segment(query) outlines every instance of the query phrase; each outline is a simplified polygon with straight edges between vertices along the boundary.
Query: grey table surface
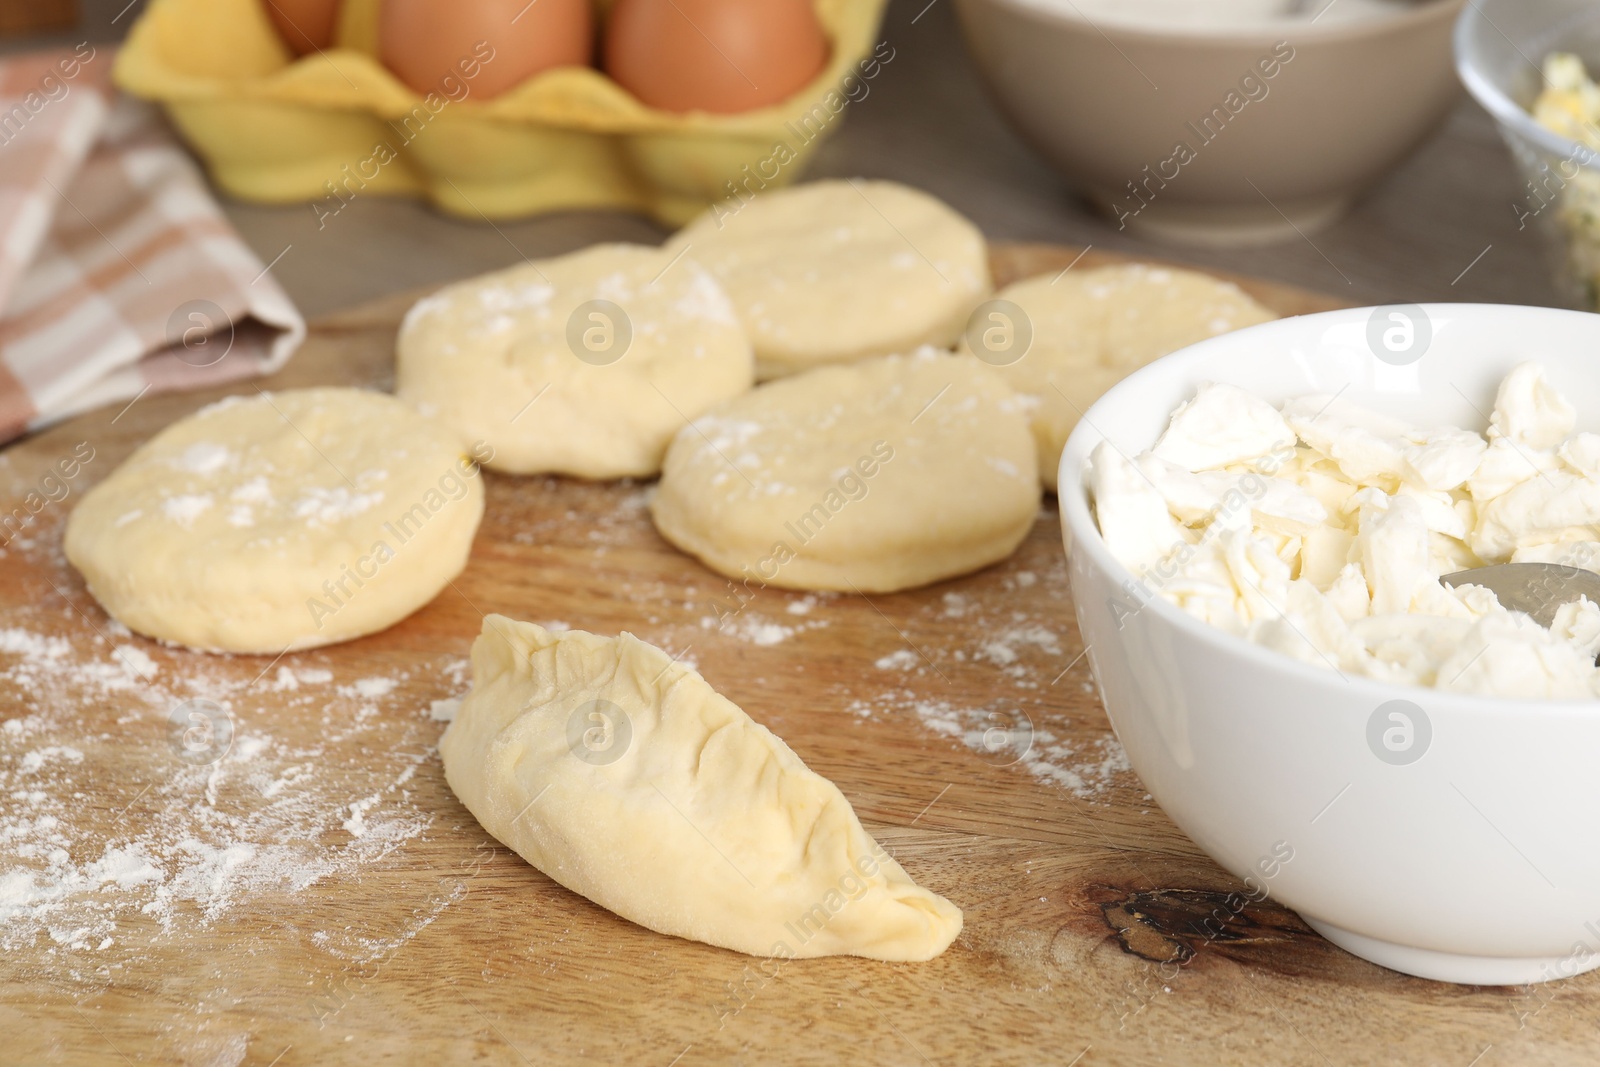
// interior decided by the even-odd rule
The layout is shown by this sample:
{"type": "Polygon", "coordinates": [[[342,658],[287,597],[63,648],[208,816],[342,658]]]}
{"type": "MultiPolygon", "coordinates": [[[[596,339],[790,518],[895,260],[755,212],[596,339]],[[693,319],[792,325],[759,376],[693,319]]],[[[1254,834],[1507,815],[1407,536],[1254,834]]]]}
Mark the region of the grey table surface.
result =
{"type": "MultiPolygon", "coordinates": [[[[951,0],[891,0],[882,33],[897,53],[862,100],[849,106],[842,128],[818,153],[806,176],[891,178],[929,190],[974,220],[990,238],[1082,244],[1272,278],[1370,303],[1448,300],[1558,305],[1535,230],[1519,231],[1514,206],[1522,186],[1488,116],[1465,96],[1440,132],[1366,195],[1346,218],[1312,237],[1259,248],[1216,250],[1159,245],[1122,232],[1075,197],[1060,178],[1013,132],[985,94],[962,42],[951,0]]],[[[242,234],[309,317],[401,290],[431,285],[608,240],[657,242],[666,231],[645,218],[614,212],[568,212],[494,225],[449,219],[417,201],[359,198],[322,228],[309,206],[264,206],[226,200],[226,211],[242,234]]],[[[84,19],[76,39],[114,40],[133,22],[145,0],[79,0],[84,19]]],[[[74,34],[8,42],[5,50],[71,41],[74,34]]]]}

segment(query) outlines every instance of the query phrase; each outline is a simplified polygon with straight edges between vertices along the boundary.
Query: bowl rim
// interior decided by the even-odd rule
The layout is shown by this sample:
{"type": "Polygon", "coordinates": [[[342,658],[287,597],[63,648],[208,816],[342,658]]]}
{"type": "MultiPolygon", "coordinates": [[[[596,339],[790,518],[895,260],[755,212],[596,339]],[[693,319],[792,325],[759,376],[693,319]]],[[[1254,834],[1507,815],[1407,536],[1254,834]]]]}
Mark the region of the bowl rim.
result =
{"type": "MultiPolygon", "coordinates": [[[[1320,325],[1366,320],[1376,308],[1371,306],[1292,316],[1269,321],[1198,342],[1152,361],[1117,383],[1084,412],[1065,445],[1059,464],[1057,497],[1063,535],[1072,534],[1068,557],[1082,553],[1119,588],[1142,581],[1110,553],[1091,513],[1084,474],[1093,445],[1109,439],[1094,426],[1097,412],[1104,417],[1107,401],[1115,394],[1138,391],[1145,381],[1177,375],[1247,335],[1251,337],[1310,329],[1320,325]]],[[[1430,715],[1437,713],[1460,716],[1546,713],[1557,717],[1600,716],[1600,698],[1558,699],[1480,695],[1384,681],[1313,665],[1249,641],[1193,617],[1155,593],[1142,601],[1138,612],[1153,611],[1163,622],[1223,654],[1243,659],[1259,669],[1288,675],[1307,684],[1353,686],[1356,693],[1379,703],[1423,695],[1430,715]]],[[[1509,310],[1535,317],[1577,317],[1596,320],[1600,330],[1600,315],[1570,309],[1476,303],[1435,302],[1418,305],[1425,313],[1446,309],[1456,316],[1500,316],[1509,310]]]]}
{"type": "Polygon", "coordinates": [[[1465,5],[1457,20],[1452,35],[1456,71],[1467,91],[1481,107],[1491,115],[1502,128],[1562,159],[1574,159],[1581,155],[1589,156],[1592,163],[1600,154],[1600,150],[1555,133],[1538,123],[1529,111],[1510,97],[1470,60],[1470,39],[1486,29],[1498,35],[1499,31],[1476,2],[1465,5]]]}
{"type": "Polygon", "coordinates": [[[1392,16],[1316,26],[1314,21],[1270,23],[1255,28],[1194,26],[1183,30],[1153,28],[1111,18],[1091,19],[1086,16],[1053,11],[1032,0],[957,0],[961,7],[981,3],[1007,8],[1044,24],[1088,27],[1112,44],[1108,32],[1142,43],[1175,45],[1262,48],[1287,40],[1290,44],[1360,41],[1454,17],[1455,12],[1469,5],[1472,0],[1422,0],[1408,5],[1409,9],[1392,16]]]}

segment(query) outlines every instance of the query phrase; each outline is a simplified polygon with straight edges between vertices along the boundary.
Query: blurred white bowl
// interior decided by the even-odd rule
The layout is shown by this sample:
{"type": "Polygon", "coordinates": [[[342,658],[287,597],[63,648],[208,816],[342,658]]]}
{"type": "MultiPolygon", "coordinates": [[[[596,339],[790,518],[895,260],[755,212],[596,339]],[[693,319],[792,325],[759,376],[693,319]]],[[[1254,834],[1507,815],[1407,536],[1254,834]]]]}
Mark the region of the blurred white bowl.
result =
{"type": "Polygon", "coordinates": [[[1129,19],[1104,2],[1087,7],[1062,0],[955,0],[964,35],[987,89],[1021,135],[1084,195],[1124,227],[1161,240],[1192,244],[1233,245],[1298,239],[1341,216],[1355,197],[1389,171],[1435,130],[1461,94],[1451,64],[1450,28],[1464,0],[1395,3],[1393,15],[1345,21],[1340,14],[1355,4],[1332,5],[1327,18],[1227,21],[1129,19]]]}
{"type": "Polygon", "coordinates": [[[1600,850],[1593,846],[1593,828],[1600,817],[1600,702],[1519,702],[1390,685],[1309,666],[1206,625],[1159,599],[1135,594],[1131,574],[1109,554],[1093,519],[1083,477],[1090,451],[1106,438],[1130,457],[1152,446],[1174,408],[1205,379],[1237,384],[1275,401],[1310,392],[1327,392],[1423,424],[1483,428],[1501,377],[1519,360],[1536,356],[1580,412],[1580,429],[1600,430],[1600,315],[1542,308],[1437,304],[1406,310],[1418,327],[1414,363],[1377,358],[1368,340],[1375,317],[1388,326],[1389,309],[1355,309],[1274,321],[1206,341],[1160,359],[1121,382],[1089,410],[1067,443],[1060,466],[1059,501],[1078,623],[1112,724],[1148,790],[1176,824],[1228,870],[1297,911],[1319,932],[1356,955],[1412,975],[1473,984],[1520,984],[1567,976],[1600,966],[1600,850]],[[1368,737],[1395,724],[1398,710],[1414,726],[1413,748],[1397,757],[1368,737]]]}

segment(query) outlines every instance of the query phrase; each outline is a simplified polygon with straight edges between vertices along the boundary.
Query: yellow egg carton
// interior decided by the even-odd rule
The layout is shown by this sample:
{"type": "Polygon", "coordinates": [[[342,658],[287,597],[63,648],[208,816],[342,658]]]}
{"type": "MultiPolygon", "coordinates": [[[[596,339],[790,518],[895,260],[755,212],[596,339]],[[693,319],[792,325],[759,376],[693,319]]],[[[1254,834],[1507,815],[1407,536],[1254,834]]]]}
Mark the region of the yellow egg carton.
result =
{"type": "Polygon", "coordinates": [[[262,0],[153,0],[130,34],[116,62],[115,81],[128,93],[161,103],[224,191],[243,200],[309,203],[323,221],[356,196],[425,194],[441,210],[464,217],[507,218],[563,209],[614,208],[645,212],[670,225],[683,224],[714,202],[791,182],[822,139],[837,127],[850,102],[864,98],[894,50],[876,36],[886,0],[816,0],[817,13],[833,46],[828,66],[807,88],[779,106],[733,115],[664,112],[647,107],[596,69],[563,68],[546,71],[494,99],[479,99],[472,94],[473,56],[462,56],[461,74],[424,97],[405,86],[376,60],[378,0],[346,0],[333,48],[295,60],[268,19],[262,0]]]}

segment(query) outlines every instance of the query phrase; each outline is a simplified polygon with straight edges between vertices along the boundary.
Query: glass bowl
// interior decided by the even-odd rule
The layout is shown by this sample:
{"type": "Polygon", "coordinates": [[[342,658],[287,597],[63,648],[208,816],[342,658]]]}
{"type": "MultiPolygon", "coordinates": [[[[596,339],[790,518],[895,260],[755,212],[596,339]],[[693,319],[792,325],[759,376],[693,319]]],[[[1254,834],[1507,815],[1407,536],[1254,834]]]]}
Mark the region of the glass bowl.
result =
{"type": "Polygon", "coordinates": [[[1553,51],[1572,52],[1584,59],[1592,73],[1600,69],[1600,5],[1590,0],[1476,0],[1464,9],[1454,30],[1457,70],[1468,91],[1493,116],[1524,183],[1510,207],[1521,229],[1535,228],[1541,233],[1557,289],[1565,302],[1583,310],[1600,311],[1600,150],[1553,132],[1536,122],[1530,111],[1543,86],[1542,62],[1553,51]]]}

